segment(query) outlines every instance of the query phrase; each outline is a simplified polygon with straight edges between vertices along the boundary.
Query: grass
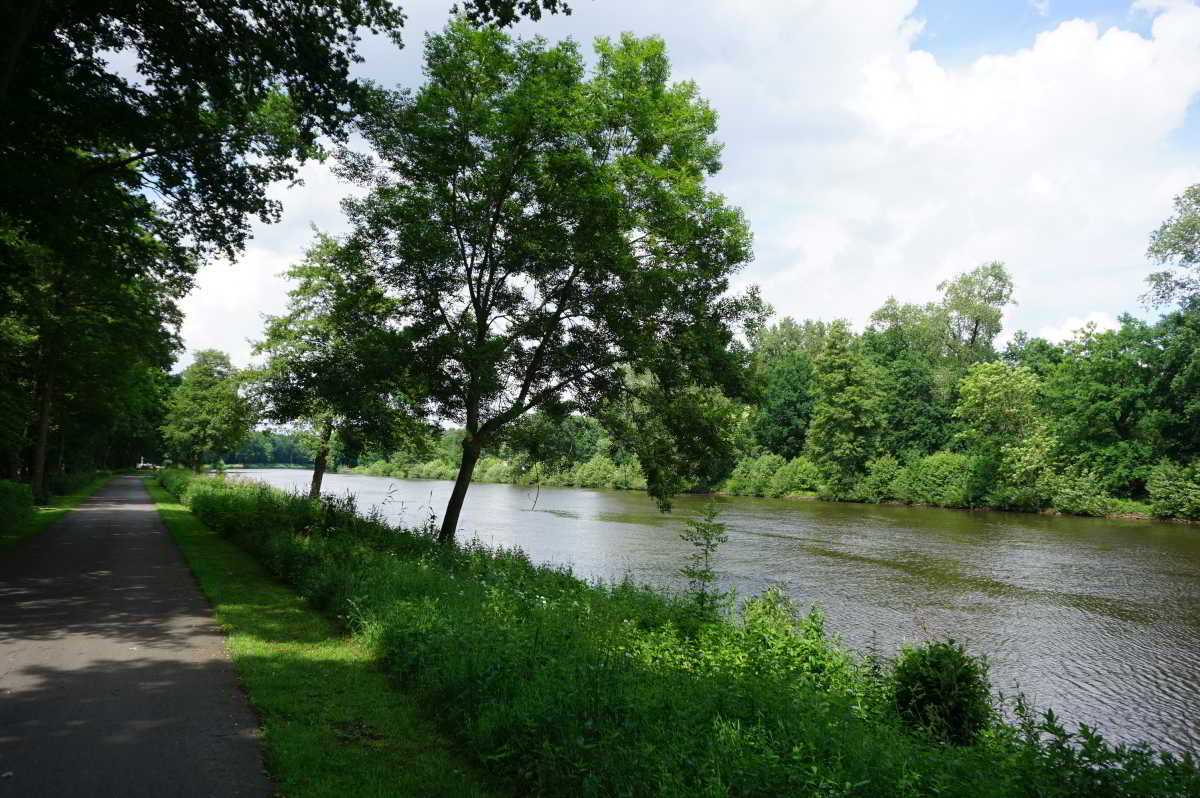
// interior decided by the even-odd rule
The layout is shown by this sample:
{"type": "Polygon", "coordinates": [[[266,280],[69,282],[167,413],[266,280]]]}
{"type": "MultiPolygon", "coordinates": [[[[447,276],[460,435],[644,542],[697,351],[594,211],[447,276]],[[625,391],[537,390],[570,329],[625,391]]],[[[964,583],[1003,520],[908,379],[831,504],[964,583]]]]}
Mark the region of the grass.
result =
{"type": "Polygon", "coordinates": [[[74,492],[66,495],[52,497],[49,505],[34,507],[32,516],[18,528],[7,532],[0,532],[0,555],[5,554],[15,549],[32,537],[46,530],[49,526],[63,517],[72,509],[97,492],[111,479],[111,475],[98,477],[74,492]]]}
{"type": "Polygon", "coordinates": [[[159,486],[145,480],[159,512],[228,635],[228,645],[247,694],[260,719],[267,765],[280,795],[290,798],[393,796],[486,796],[472,770],[457,758],[435,726],[423,717],[417,705],[376,668],[369,655],[335,624],[307,605],[306,601],[268,575],[249,554],[209,530],[194,515],[159,486]]]}
{"type": "MultiPolygon", "coordinates": [[[[640,585],[585,583],[565,569],[534,565],[520,551],[437,545],[431,530],[404,530],[356,513],[353,498],[325,496],[319,502],[259,485],[162,472],[160,482],[184,499],[198,519],[247,551],[312,603],[345,620],[365,652],[433,716],[483,778],[521,795],[771,798],[778,795],[812,795],[824,798],[931,798],[952,795],[1004,798],[1187,798],[1200,795],[1200,771],[1194,758],[1161,755],[1144,746],[1112,746],[1086,727],[1068,731],[1051,712],[1040,714],[1023,702],[996,703],[989,726],[969,745],[946,745],[904,721],[893,699],[899,681],[887,663],[859,660],[827,637],[819,610],[802,615],[775,589],[723,618],[699,612],[693,596],[667,596],[640,585]]],[[[238,606],[253,619],[270,618],[271,612],[248,600],[238,606]]]]}

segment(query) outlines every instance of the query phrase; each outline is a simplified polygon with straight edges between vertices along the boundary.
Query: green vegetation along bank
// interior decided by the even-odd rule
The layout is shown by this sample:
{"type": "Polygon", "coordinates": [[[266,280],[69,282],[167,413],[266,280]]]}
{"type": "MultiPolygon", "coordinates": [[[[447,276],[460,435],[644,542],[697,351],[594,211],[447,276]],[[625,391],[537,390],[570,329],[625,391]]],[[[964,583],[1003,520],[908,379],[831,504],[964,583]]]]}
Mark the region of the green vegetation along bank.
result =
{"type": "Polygon", "coordinates": [[[71,509],[99,490],[110,479],[111,473],[102,471],[79,473],[68,476],[55,474],[48,483],[52,494],[44,505],[34,505],[32,489],[28,485],[0,480],[0,554],[15,548],[25,540],[37,534],[62,517],[71,509]]]}
{"type": "Polygon", "coordinates": [[[406,695],[393,689],[368,652],[345,635],[338,625],[311,608],[291,590],[277,582],[250,554],[206,528],[190,511],[156,484],[148,484],[158,511],[191,568],[225,632],[243,686],[262,726],[264,752],[273,782],[281,794],[294,798],[378,798],[400,796],[441,796],[463,798],[486,795],[469,768],[453,755],[445,739],[406,695]]]}
{"type": "Polygon", "coordinates": [[[747,602],[735,612],[722,612],[703,579],[691,593],[670,597],[634,583],[587,584],[561,569],[532,565],[521,552],[438,544],[432,530],[402,530],[357,514],[349,499],[308,500],[262,486],[167,472],[159,477],[209,527],[237,542],[321,609],[344,619],[367,652],[419,700],[497,786],[521,794],[597,796],[627,795],[1018,796],[1191,796],[1200,791],[1200,769],[1193,757],[1159,754],[1140,746],[1111,746],[1086,726],[1070,732],[1050,713],[1038,715],[1020,702],[1002,705],[980,685],[986,668],[953,643],[933,643],[901,655],[898,663],[856,657],[827,636],[819,610],[801,615],[776,592],[747,602]]]}

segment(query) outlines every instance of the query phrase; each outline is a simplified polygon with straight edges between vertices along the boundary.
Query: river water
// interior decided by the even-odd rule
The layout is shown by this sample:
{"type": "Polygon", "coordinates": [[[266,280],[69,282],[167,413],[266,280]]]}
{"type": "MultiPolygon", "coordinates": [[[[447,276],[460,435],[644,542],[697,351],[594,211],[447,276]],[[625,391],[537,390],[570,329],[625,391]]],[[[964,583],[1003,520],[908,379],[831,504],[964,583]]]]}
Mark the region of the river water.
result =
{"type": "MultiPolygon", "coordinates": [[[[778,584],[799,603],[821,605],[829,628],[853,648],[891,654],[902,642],[952,636],[990,659],[993,687],[1005,692],[1022,691],[1039,707],[1051,707],[1068,722],[1094,725],[1111,741],[1146,741],[1163,750],[1200,752],[1200,527],[1167,523],[786,500],[731,498],[720,500],[729,540],[717,554],[717,570],[744,597],[778,584]]],[[[678,570],[692,550],[677,535],[705,503],[704,497],[680,496],[673,513],[663,515],[644,493],[474,484],[462,512],[460,538],[522,548],[536,561],[570,565],[579,576],[612,579],[624,576],[672,590],[683,586],[678,570]]],[[[452,486],[449,482],[327,474],[324,491],[355,494],[360,510],[378,507],[391,521],[413,526],[443,511],[452,486]]],[[[233,472],[280,487],[307,490],[311,471],[262,469],[233,472]]]]}

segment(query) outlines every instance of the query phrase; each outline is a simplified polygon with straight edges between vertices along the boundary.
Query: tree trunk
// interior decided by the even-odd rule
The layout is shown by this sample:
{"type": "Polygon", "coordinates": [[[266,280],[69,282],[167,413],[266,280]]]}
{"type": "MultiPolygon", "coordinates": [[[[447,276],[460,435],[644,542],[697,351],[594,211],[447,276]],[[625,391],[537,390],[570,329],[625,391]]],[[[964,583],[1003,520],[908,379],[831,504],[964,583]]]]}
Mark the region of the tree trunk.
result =
{"type": "Polygon", "coordinates": [[[309,499],[316,499],[320,497],[322,480],[326,469],[333,426],[332,420],[327,420],[322,424],[319,443],[314,461],[313,474],[309,494],[309,499]]]}
{"type": "Polygon", "coordinates": [[[450,498],[447,507],[438,539],[439,543],[448,544],[454,541],[460,514],[475,466],[479,458],[481,445],[481,441],[469,437],[463,440],[463,455],[456,481],[450,498]]]}
{"type": "Polygon", "coordinates": [[[41,393],[39,397],[38,414],[35,431],[35,444],[33,461],[31,471],[31,489],[36,501],[40,503],[46,501],[45,488],[45,473],[53,382],[52,376],[48,375],[42,379],[41,393]]]}
{"type": "Polygon", "coordinates": [[[0,103],[6,103],[14,75],[24,49],[45,4],[43,0],[34,0],[18,11],[9,6],[12,16],[9,21],[10,29],[4,38],[2,55],[0,55],[0,103]]]}

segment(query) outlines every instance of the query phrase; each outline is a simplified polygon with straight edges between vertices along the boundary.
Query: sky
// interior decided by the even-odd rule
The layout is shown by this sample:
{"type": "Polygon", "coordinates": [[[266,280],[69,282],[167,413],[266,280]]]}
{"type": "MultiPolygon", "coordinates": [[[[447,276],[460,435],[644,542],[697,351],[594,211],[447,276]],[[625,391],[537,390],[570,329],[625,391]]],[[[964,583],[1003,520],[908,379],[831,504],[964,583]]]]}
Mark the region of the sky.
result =
{"type": "MultiPolygon", "coordinates": [[[[779,318],[846,318],[860,328],[888,297],[916,303],[935,299],[937,283],[985,262],[1002,260],[1014,276],[1016,306],[1007,310],[1005,338],[1018,329],[1060,341],[1088,322],[1110,328],[1121,313],[1153,317],[1138,301],[1153,265],[1144,257],[1149,235],[1171,214],[1172,198],[1200,179],[1200,8],[1191,0],[970,0],[570,0],[573,14],[518,24],[516,34],[590,43],[596,36],[660,35],[666,42],[676,80],[692,79],[720,116],[717,138],[724,143],[723,169],[709,184],[746,213],[755,237],[755,260],[736,276],[735,287],[758,284],[779,318]]],[[[320,164],[303,169],[304,186],[272,189],[285,208],[281,223],[255,227],[255,237],[237,262],[206,264],[182,306],[186,316],[181,332],[186,349],[221,348],[240,366],[250,363],[250,341],[261,336],[263,314],[283,313],[288,285],[280,273],[301,259],[315,227],[335,235],[347,232],[339,201],[354,191],[320,164]]],[[[452,0],[410,0],[403,50],[382,39],[364,39],[359,75],[387,86],[419,87],[423,34],[444,27],[452,0]]]]}

